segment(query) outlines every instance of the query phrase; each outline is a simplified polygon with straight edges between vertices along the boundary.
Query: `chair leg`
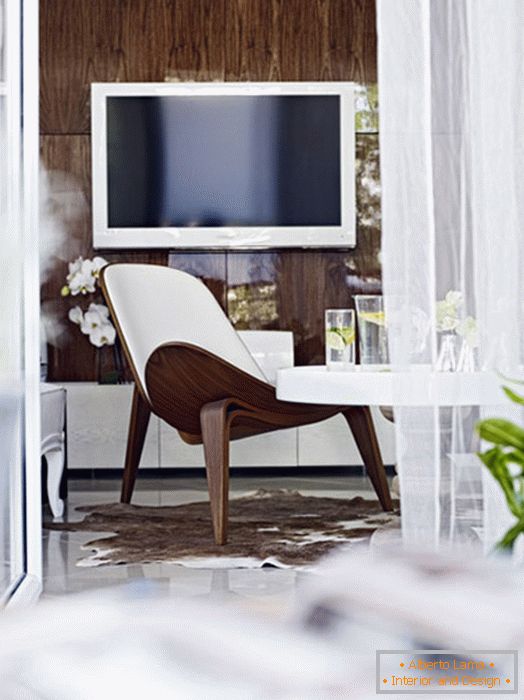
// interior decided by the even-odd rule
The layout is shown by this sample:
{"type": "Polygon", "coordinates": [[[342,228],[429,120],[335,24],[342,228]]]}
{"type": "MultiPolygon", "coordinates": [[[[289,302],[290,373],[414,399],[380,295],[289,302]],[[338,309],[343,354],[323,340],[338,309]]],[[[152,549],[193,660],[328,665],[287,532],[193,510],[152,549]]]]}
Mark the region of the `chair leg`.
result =
{"type": "Polygon", "coordinates": [[[384,510],[389,511],[393,510],[389,487],[374,427],[370,410],[368,406],[357,406],[344,409],[343,414],[352,432],[361,455],[368,475],[377,494],[379,500],[384,510]]]}
{"type": "Polygon", "coordinates": [[[216,545],[224,545],[227,541],[228,499],[229,465],[229,440],[230,420],[227,412],[228,400],[222,400],[206,404],[201,410],[200,418],[205,457],[207,478],[214,535],[216,545]]]}
{"type": "Polygon", "coordinates": [[[135,386],[133,394],[131,411],[128,432],[128,437],[121,493],[121,503],[130,503],[132,497],[138,469],[151,413],[151,411],[146,401],[135,386]]]}

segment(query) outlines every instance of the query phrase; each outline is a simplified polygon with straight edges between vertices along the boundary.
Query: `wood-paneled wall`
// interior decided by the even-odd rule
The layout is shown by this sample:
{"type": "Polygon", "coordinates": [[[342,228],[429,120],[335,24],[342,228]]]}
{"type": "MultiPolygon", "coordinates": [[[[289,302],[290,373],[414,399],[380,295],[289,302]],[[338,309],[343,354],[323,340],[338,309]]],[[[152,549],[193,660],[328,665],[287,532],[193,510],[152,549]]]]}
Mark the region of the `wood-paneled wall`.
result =
{"type": "MultiPolygon", "coordinates": [[[[91,214],[89,85],[93,81],[245,80],[348,80],[364,84],[376,82],[375,0],[40,0],[41,75],[41,146],[43,163],[50,172],[50,200],[62,222],[63,240],[54,248],[42,294],[51,339],[48,371],[52,380],[92,380],[98,377],[97,352],[67,319],[67,311],[77,300],[59,298],[67,269],[66,262],[80,255],[91,256],[91,214]]],[[[296,357],[298,364],[323,361],[323,309],[330,306],[350,306],[352,294],[380,288],[379,243],[379,194],[369,185],[371,172],[377,170],[378,146],[376,133],[357,134],[357,247],[351,251],[201,252],[134,251],[102,254],[109,260],[143,261],[172,265],[203,277],[238,328],[290,328],[296,333],[296,357]]]]}

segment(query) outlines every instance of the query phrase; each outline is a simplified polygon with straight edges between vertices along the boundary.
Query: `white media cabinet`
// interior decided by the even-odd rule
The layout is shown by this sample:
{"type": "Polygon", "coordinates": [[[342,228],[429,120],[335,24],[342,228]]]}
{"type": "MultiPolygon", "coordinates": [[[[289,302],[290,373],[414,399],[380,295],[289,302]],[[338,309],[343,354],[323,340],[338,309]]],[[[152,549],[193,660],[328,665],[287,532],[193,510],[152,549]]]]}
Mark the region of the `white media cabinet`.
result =
{"type": "MultiPolygon", "coordinates": [[[[133,385],[101,385],[94,383],[61,383],[67,390],[67,441],[69,470],[119,468],[123,466],[127,435],[127,430],[133,385]]],[[[361,465],[362,463],[352,436],[341,415],[314,425],[275,432],[231,442],[231,467],[284,467],[361,465]]],[[[204,466],[202,446],[191,446],[183,442],[176,431],[155,416],[151,416],[140,468],[187,468],[204,466]]],[[[394,427],[373,407],[374,420],[385,464],[395,464],[394,427]]]]}

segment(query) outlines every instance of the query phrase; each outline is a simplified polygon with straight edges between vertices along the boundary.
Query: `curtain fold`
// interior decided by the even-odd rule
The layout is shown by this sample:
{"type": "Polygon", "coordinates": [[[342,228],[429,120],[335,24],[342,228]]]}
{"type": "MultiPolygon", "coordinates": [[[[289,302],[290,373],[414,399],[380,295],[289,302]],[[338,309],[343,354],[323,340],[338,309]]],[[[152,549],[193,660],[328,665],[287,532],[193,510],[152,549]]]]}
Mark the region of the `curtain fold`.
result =
{"type": "MultiPolygon", "coordinates": [[[[524,2],[516,0],[377,0],[383,238],[382,243],[383,281],[393,370],[436,367],[445,337],[457,346],[464,340],[455,331],[445,332],[437,321],[437,301],[456,291],[458,321],[472,316],[478,326],[478,347],[474,350],[478,367],[518,376],[523,347],[524,135],[524,2]]],[[[523,422],[522,410],[517,407],[434,407],[395,409],[398,472],[400,478],[403,537],[406,544],[426,546],[482,540],[489,549],[512,521],[492,476],[484,472],[475,452],[479,447],[473,428],[479,417],[502,415],[523,422]]]]}

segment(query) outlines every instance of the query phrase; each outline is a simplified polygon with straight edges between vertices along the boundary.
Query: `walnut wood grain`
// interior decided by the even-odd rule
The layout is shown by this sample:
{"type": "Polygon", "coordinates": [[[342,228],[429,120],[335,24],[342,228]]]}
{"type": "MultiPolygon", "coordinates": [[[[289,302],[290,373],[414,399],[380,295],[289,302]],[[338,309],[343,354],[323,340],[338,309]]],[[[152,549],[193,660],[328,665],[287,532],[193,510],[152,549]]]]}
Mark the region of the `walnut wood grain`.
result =
{"type": "MultiPolygon", "coordinates": [[[[373,486],[384,510],[393,510],[390,493],[370,412],[368,407],[323,406],[293,403],[277,400],[274,388],[201,348],[187,343],[167,343],[157,348],[147,361],[145,373],[149,405],[153,412],[181,433],[184,438],[193,443],[203,441],[215,540],[218,545],[227,542],[227,501],[230,440],[280,429],[305,425],[323,420],[339,413],[343,413],[354,436],[373,486]]],[[[126,459],[126,464],[134,464],[133,477],[129,476],[129,483],[134,482],[139,460],[126,459]]],[[[136,430],[131,425],[130,435],[136,430]]]]}
{"type": "MultiPolygon", "coordinates": [[[[40,0],[40,96],[40,114],[41,132],[48,134],[87,134],[90,130],[89,84],[94,81],[112,81],[126,79],[126,56],[122,49],[122,37],[124,26],[123,8],[129,3],[98,0],[40,0]]],[[[139,40],[139,20],[137,15],[134,30],[139,40]]],[[[133,3],[138,12],[145,2],[138,0],[133,3]]]]}
{"type": "Polygon", "coordinates": [[[121,500],[122,503],[130,503],[146,435],[151,413],[149,405],[135,385],[133,393],[131,411],[129,423],[128,438],[122,483],[121,500]]]}
{"type": "Polygon", "coordinates": [[[225,49],[228,39],[227,23],[228,11],[228,0],[166,0],[170,33],[170,46],[165,58],[162,80],[193,81],[222,81],[226,80],[225,69],[225,49]]]}
{"type": "Polygon", "coordinates": [[[375,0],[134,0],[130,2],[110,2],[103,0],[40,0],[41,84],[41,132],[48,134],[86,134],[90,133],[89,88],[92,81],[243,80],[351,80],[357,82],[376,82],[375,0]]]}
{"type": "Polygon", "coordinates": [[[375,431],[370,408],[366,406],[345,408],[342,412],[351,430],[366,468],[367,474],[385,510],[393,510],[389,488],[375,431]]]}
{"type": "Polygon", "coordinates": [[[200,434],[200,412],[204,405],[225,399],[237,398],[254,407],[259,412],[277,413],[272,423],[265,422],[262,426],[250,419],[239,420],[231,430],[231,439],[274,429],[315,422],[340,412],[339,408],[277,401],[274,387],[242,371],[216,356],[198,347],[183,343],[171,343],[160,346],[152,353],[147,363],[145,373],[147,390],[151,407],[154,413],[178,430],[196,436],[200,434]]]}
{"type": "Polygon", "coordinates": [[[228,413],[230,401],[228,399],[205,404],[201,410],[201,428],[204,446],[207,479],[213,528],[214,535],[216,544],[222,545],[227,542],[228,501],[229,481],[229,438],[231,417],[228,413]]]}
{"type": "Polygon", "coordinates": [[[249,81],[283,81],[280,63],[280,47],[278,40],[281,3],[275,0],[267,0],[263,2],[255,2],[251,0],[229,0],[227,4],[228,20],[228,28],[227,41],[225,47],[225,68],[226,80],[249,81]]]}

